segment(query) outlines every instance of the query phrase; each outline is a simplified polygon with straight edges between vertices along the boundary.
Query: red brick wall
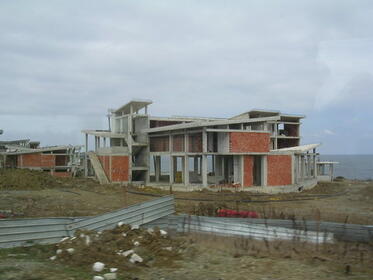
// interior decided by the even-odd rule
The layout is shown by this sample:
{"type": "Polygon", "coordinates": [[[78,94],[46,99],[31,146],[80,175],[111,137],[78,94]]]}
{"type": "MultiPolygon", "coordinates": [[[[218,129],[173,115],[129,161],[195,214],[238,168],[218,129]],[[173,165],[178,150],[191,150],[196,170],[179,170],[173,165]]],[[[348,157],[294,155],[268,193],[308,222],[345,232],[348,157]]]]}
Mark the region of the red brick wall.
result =
{"type": "Polygon", "coordinates": [[[55,165],[55,156],[50,154],[47,154],[36,153],[32,154],[27,154],[19,155],[18,158],[18,167],[54,167],[55,165]]]}
{"type": "Polygon", "coordinates": [[[188,143],[189,141],[188,146],[189,152],[199,153],[202,152],[202,133],[199,133],[195,134],[190,134],[189,136],[188,143]]]}
{"type": "Polygon", "coordinates": [[[109,180],[110,180],[110,156],[98,156],[99,159],[105,173],[109,180]]]}
{"type": "Polygon", "coordinates": [[[242,153],[245,152],[268,152],[270,148],[270,137],[269,133],[244,132],[230,132],[230,152],[242,153]]]}
{"type": "Polygon", "coordinates": [[[183,152],[184,150],[184,135],[177,135],[173,136],[173,152],[183,152]]]}
{"type": "Polygon", "coordinates": [[[164,152],[169,151],[169,136],[164,136],[166,137],[151,137],[149,141],[150,141],[150,151],[153,152],[164,152]]]}
{"type": "Polygon", "coordinates": [[[114,182],[124,182],[129,180],[129,157],[127,156],[111,156],[111,181],[114,182]]]}
{"type": "Polygon", "coordinates": [[[55,165],[55,155],[53,155],[41,154],[41,165],[39,166],[44,167],[54,167],[55,165]]]}
{"type": "Polygon", "coordinates": [[[251,156],[244,156],[244,163],[243,186],[245,187],[252,186],[253,184],[253,170],[254,158],[251,156]]]}
{"type": "Polygon", "coordinates": [[[106,156],[98,156],[99,159],[106,175],[111,182],[121,182],[128,181],[129,179],[129,157],[127,156],[113,156],[108,155],[106,156]]]}
{"type": "Polygon", "coordinates": [[[267,158],[267,185],[269,186],[273,186],[290,185],[292,182],[292,159],[290,155],[268,155],[267,158]]]}

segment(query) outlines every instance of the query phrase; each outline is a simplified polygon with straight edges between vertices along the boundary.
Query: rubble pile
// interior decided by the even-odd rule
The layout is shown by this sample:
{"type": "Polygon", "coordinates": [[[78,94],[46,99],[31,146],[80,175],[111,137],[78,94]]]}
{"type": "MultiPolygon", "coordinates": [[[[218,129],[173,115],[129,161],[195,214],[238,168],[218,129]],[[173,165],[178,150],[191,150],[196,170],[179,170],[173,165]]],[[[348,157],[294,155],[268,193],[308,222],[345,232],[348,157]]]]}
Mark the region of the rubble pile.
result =
{"type": "Polygon", "coordinates": [[[120,223],[118,223],[117,227],[111,230],[106,230],[101,232],[82,230],[77,231],[73,237],[65,237],[56,245],[54,254],[50,258],[51,261],[56,261],[75,266],[84,266],[97,273],[98,279],[109,277],[113,277],[117,270],[120,272],[135,269],[140,266],[144,266],[148,267],[155,266],[169,266],[173,260],[180,259],[180,254],[183,249],[182,243],[176,239],[171,239],[166,231],[157,228],[151,229],[144,229],[137,226],[131,226],[120,223]]]}

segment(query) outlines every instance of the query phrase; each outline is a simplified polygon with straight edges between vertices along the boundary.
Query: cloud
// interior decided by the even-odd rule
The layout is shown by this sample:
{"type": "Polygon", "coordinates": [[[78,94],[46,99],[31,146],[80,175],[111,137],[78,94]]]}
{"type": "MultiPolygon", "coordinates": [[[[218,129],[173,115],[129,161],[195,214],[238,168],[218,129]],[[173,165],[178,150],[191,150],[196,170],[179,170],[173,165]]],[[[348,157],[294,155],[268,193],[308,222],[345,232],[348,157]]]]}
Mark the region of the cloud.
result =
{"type": "MultiPolygon", "coordinates": [[[[305,113],[314,119],[308,118],[305,124],[320,131],[319,118],[312,113],[317,109],[320,116],[333,112],[329,119],[336,119],[351,101],[356,90],[361,89],[360,100],[370,100],[369,91],[365,94],[364,88],[370,88],[370,67],[373,57],[369,52],[373,35],[371,12],[373,5],[372,1],[361,1],[358,6],[348,1],[273,1],[264,3],[260,1],[104,1],[15,1],[1,1],[0,8],[0,119],[7,135],[24,137],[31,134],[48,143],[55,141],[54,132],[67,143],[77,141],[73,135],[86,128],[102,128],[107,108],[115,108],[135,97],[155,100],[149,112],[160,116],[174,115],[217,116],[228,117],[253,108],[277,109],[291,113],[305,113]],[[29,121],[35,122],[31,127],[38,127],[36,135],[30,127],[29,121]],[[53,125],[55,118],[59,119],[58,125],[53,125]]],[[[356,119],[364,118],[366,114],[358,113],[357,108],[367,102],[355,103],[356,119]]],[[[329,128],[339,134],[339,129],[328,123],[329,128]]]]}
{"type": "Polygon", "coordinates": [[[329,129],[325,129],[323,130],[324,134],[329,135],[335,135],[335,133],[329,129]]]}

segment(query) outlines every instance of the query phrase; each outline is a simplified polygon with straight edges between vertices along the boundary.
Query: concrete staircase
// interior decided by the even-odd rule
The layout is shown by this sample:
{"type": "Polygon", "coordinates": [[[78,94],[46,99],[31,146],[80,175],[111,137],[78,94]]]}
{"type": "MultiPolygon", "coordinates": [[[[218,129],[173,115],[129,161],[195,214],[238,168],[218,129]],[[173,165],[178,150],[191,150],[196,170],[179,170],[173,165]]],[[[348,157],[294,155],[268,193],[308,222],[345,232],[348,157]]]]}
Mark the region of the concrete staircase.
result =
{"type": "Polygon", "coordinates": [[[97,156],[94,152],[89,152],[88,155],[97,178],[99,180],[100,184],[109,184],[109,181],[107,177],[97,156]]]}

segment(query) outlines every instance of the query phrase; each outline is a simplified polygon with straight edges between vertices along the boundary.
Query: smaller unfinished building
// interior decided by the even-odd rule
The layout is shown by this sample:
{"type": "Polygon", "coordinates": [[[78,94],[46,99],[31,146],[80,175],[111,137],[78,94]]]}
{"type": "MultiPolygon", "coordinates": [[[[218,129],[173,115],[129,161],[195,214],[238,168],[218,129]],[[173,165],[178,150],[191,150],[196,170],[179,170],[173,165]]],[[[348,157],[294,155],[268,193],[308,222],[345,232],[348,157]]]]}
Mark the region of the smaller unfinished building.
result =
{"type": "Polygon", "coordinates": [[[80,152],[81,146],[62,146],[40,147],[40,142],[32,141],[28,139],[21,139],[23,140],[5,141],[0,141],[0,168],[17,168],[24,169],[39,170],[47,172],[54,176],[61,177],[72,177],[81,169],[80,164],[80,152]]]}
{"type": "Polygon", "coordinates": [[[174,189],[187,190],[220,187],[238,187],[244,190],[253,190],[270,191],[276,189],[292,190],[314,186],[317,182],[317,148],[319,144],[300,145],[300,134],[301,120],[306,116],[300,115],[284,114],[278,111],[252,110],[227,119],[221,118],[171,117],[156,117],[148,114],[148,108],[153,102],[145,100],[134,100],[115,110],[109,110],[107,130],[83,130],[86,142],[85,175],[96,175],[101,183],[115,182],[166,187],[172,185],[174,189]],[[94,152],[88,152],[90,136],[94,138],[94,152]]]}

